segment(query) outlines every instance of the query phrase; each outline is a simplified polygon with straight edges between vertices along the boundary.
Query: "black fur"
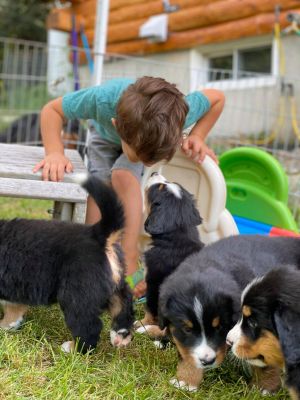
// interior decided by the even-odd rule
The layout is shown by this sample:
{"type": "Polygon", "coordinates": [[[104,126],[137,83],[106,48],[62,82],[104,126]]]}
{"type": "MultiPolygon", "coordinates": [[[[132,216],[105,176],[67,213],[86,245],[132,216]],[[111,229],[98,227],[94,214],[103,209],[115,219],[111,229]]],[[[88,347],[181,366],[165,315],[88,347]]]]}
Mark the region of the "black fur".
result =
{"type": "Polygon", "coordinates": [[[261,336],[265,330],[272,332],[279,340],[285,361],[286,381],[287,386],[295,390],[300,397],[300,272],[290,266],[286,266],[281,268],[273,270],[266,274],[262,280],[254,284],[246,293],[242,305],[248,305],[251,309],[251,316],[243,319],[241,327],[243,334],[253,342],[261,336]]]}
{"type": "Polygon", "coordinates": [[[158,299],[160,287],[166,277],[170,275],[186,257],[202,249],[203,244],[200,240],[197,226],[201,224],[201,218],[195,204],[193,196],[180,185],[181,198],[176,197],[172,192],[167,189],[168,182],[166,181],[161,188],[159,183],[153,185],[146,191],[147,202],[151,210],[145,222],[145,229],[151,236],[151,248],[145,252],[145,262],[147,269],[146,277],[147,289],[146,297],[147,299],[147,309],[155,319],[158,314],[158,299]]]}
{"type": "Polygon", "coordinates": [[[133,321],[133,314],[131,294],[124,280],[124,261],[119,244],[113,244],[122,269],[119,283],[115,283],[106,253],[107,240],[110,234],[123,228],[124,222],[123,209],[113,189],[94,177],[90,177],[84,186],[97,203],[103,216],[100,222],[91,226],[54,221],[16,219],[8,221],[0,220],[0,299],[11,302],[35,306],[40,305],[48,305],[58,302],[64,314],[66,323],[71,332],[74,339],[79,339],[78,348],[83,351],[96,347],[102,326],[100,315],[104,310],[111,307],[113,302],[117,297],[122,305],[118,315],[114,316],[112,325],[114,330],[126,329],[129,335],[133,321]]]}
{"type": "Polygon", "coordinates": [[[199,252],[188,257],[162,285],[159,300],[159,321],[161,329],[172,326],[176,328],[172,333],[179,342],[192,349],[201,341],[204,334],[210,347],[216,352],[225,344],[227,333],[237,321],[240,308],[240,298],[242,290],[253,278],[263,275],[278,265],[289,264],[300,268],[300,240],[296,238],[276,238],[246,235],[226,238],[205,247],[199,252]],[[203,310],[203,319],[204,333],[196,317],[194,308],[195,297],[201,303],[203,310]],[[182,323],[186,320],[193,321],[193,329],[186,332],[182,323]],[[215,317],[220,317],[220,323],[214,330],[211,323],[215,317]]]}

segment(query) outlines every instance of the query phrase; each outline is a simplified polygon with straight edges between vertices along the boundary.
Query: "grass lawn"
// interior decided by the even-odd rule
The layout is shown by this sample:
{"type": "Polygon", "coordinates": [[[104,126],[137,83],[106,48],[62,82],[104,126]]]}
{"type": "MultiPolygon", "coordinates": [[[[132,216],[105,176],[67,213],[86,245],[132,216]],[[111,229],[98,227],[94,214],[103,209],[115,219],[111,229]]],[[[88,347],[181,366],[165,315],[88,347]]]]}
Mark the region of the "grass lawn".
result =
{"type": "MultiPolygon", "coordinates": [[[[0,399],[14,400],[18,399],[85,400],[93,399],[102,400],[126,399],[130,400],[179,399],[227,400],[290,399],[286,391],[282,390],[275,396],[262,396],[259,391],[251,389],[246,385],[247,378],[242,368],[235,363],[228,360],[219,368],[208,372],[198,392],[193,394],[173,388],[168,382],[176,373],[177,355],[174,347],[163,350],[156,349],[149,338],[136,334],[133,341],[126,349],[116,350],[109,344],[109,320],[105,318],[105,325],[97,351],[90,355],[66,355],[61,352],[60,345],[71,337],[64,324],[62,314],[57,306],[49,308],[38,308],[30,310],[23,328],[16,332],[0,332],[0,399]]],[[[35,218],[49,218],[47,211],[51,206],[50,202],[9,199],[0,199],[0,218],[26,217],[35,218]]],[[[141,314],[142,309],[140,305],[137,310],[137,317],[141,314]]]]}

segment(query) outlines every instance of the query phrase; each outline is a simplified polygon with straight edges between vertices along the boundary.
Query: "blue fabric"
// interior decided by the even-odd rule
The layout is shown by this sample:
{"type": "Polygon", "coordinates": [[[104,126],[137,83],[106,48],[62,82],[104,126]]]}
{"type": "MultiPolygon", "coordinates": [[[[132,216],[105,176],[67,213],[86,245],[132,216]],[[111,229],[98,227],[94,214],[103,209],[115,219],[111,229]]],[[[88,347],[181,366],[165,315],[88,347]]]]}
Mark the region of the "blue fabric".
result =
{"type": "MultiPolygon", "coordinates": [[[[89,119],[102,138],[117,144],[121,144],[120,138],[110,119],[116,118],[116,111],[117,105],[122,94],[130,84],[136,82],[132,79],[124,78],[118,78],[106,82],[101,85],[84,89],[64,95],[62,101],[62,106],[64,114],[68,119],[89,119]]],[[[184,97],[189,107],[189,111],[185,122],[184,129],[190,126],[199,120],[210,108],[210,103],[206,96],[200,92],[194,92],[184,97]]]]}
{"type": "Polygon", "coordinates": [[[187,115],[186,120],[184,125],[184,129],[188,128],[189,127],[195,123],[205,115],[209,110],[211,106],[209,101],[207,97],[201,92],[200,91],[196,91],[189,94],[185,97],[185,101],[186,101],[189,107],[189,111],[187,115]]]}

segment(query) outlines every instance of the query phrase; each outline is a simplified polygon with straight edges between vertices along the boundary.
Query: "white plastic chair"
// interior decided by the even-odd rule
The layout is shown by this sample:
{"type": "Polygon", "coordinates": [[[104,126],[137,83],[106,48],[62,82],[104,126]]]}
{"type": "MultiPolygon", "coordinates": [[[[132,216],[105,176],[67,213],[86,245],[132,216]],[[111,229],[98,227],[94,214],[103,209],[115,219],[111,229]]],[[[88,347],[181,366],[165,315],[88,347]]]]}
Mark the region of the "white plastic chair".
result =
{"type": "MultiPolygon", "coordinates": [[[[233,217],[225,207],[226,201],[226,184],[222,173],[218,166],[210,157],[206,156],[204,162],[200,164],[194,162],[188,158],[181,151],[176,153],[172,160],[167,164],[157,164],[150,168],[146,168],[142,183],[142,189],[144,189],[146,183],[151,173],[156,172],[160,173],[169,181],[178,183],[194,195],[198,209],[203,220],[202,224],[199,226],[200,236],[202,241],[207,244],[231,235],[235,235],[239,233],[233,217]]],[[[143,243],[147,242],[148,235],[143,231],[141,237],[143,243]]]]}

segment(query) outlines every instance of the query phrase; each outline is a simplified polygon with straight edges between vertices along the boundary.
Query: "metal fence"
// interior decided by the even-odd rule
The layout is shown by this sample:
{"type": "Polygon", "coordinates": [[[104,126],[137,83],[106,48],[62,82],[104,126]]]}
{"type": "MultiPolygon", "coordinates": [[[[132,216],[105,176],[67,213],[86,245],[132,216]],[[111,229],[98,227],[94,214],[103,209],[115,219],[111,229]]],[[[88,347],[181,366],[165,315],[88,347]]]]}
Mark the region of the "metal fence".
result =
{"type": "MultiPolygon", "coordinates": [[[[176,84],[185,93],[198,88],[207,88],[214,87],[224,91],[226,96],[226,107],[208,139],[209,143],[219,154],[225,150],[236,146],[247,145],[263,148],[275,156],[281,163],[289,176],[290,186],[289,200],[291,209],[300,227],[300,150],[299,146],[300,134],[300,78],[271,76],[243,72],[240,79],[236,79],[226,70],[202,68],[191,68],[175,60],[165,62],[147,58],[129,57],[107,53],[104,57],[103,80],[122,77],[160,76],[176,84]]],[[[4,38],[0,38],[0,142],[14,142],[41,145],[39,121],[39,113],[44,104],[52,98],[73,90],[75,86],[74,69],[72,62],[72,49],[64,45],[49,47],[41,43],[4,38]]],[[[87,128],[84,121],[67,121],[63,129],[66,146],[77,148],[83,155],[87,128]]],[[[91,85],[91,72],[87,64],[79,69],[78,82],[81,88],[91,85]]],[[[77,49],[79,59],[86,56],[83,49],[77,49]]]]}

